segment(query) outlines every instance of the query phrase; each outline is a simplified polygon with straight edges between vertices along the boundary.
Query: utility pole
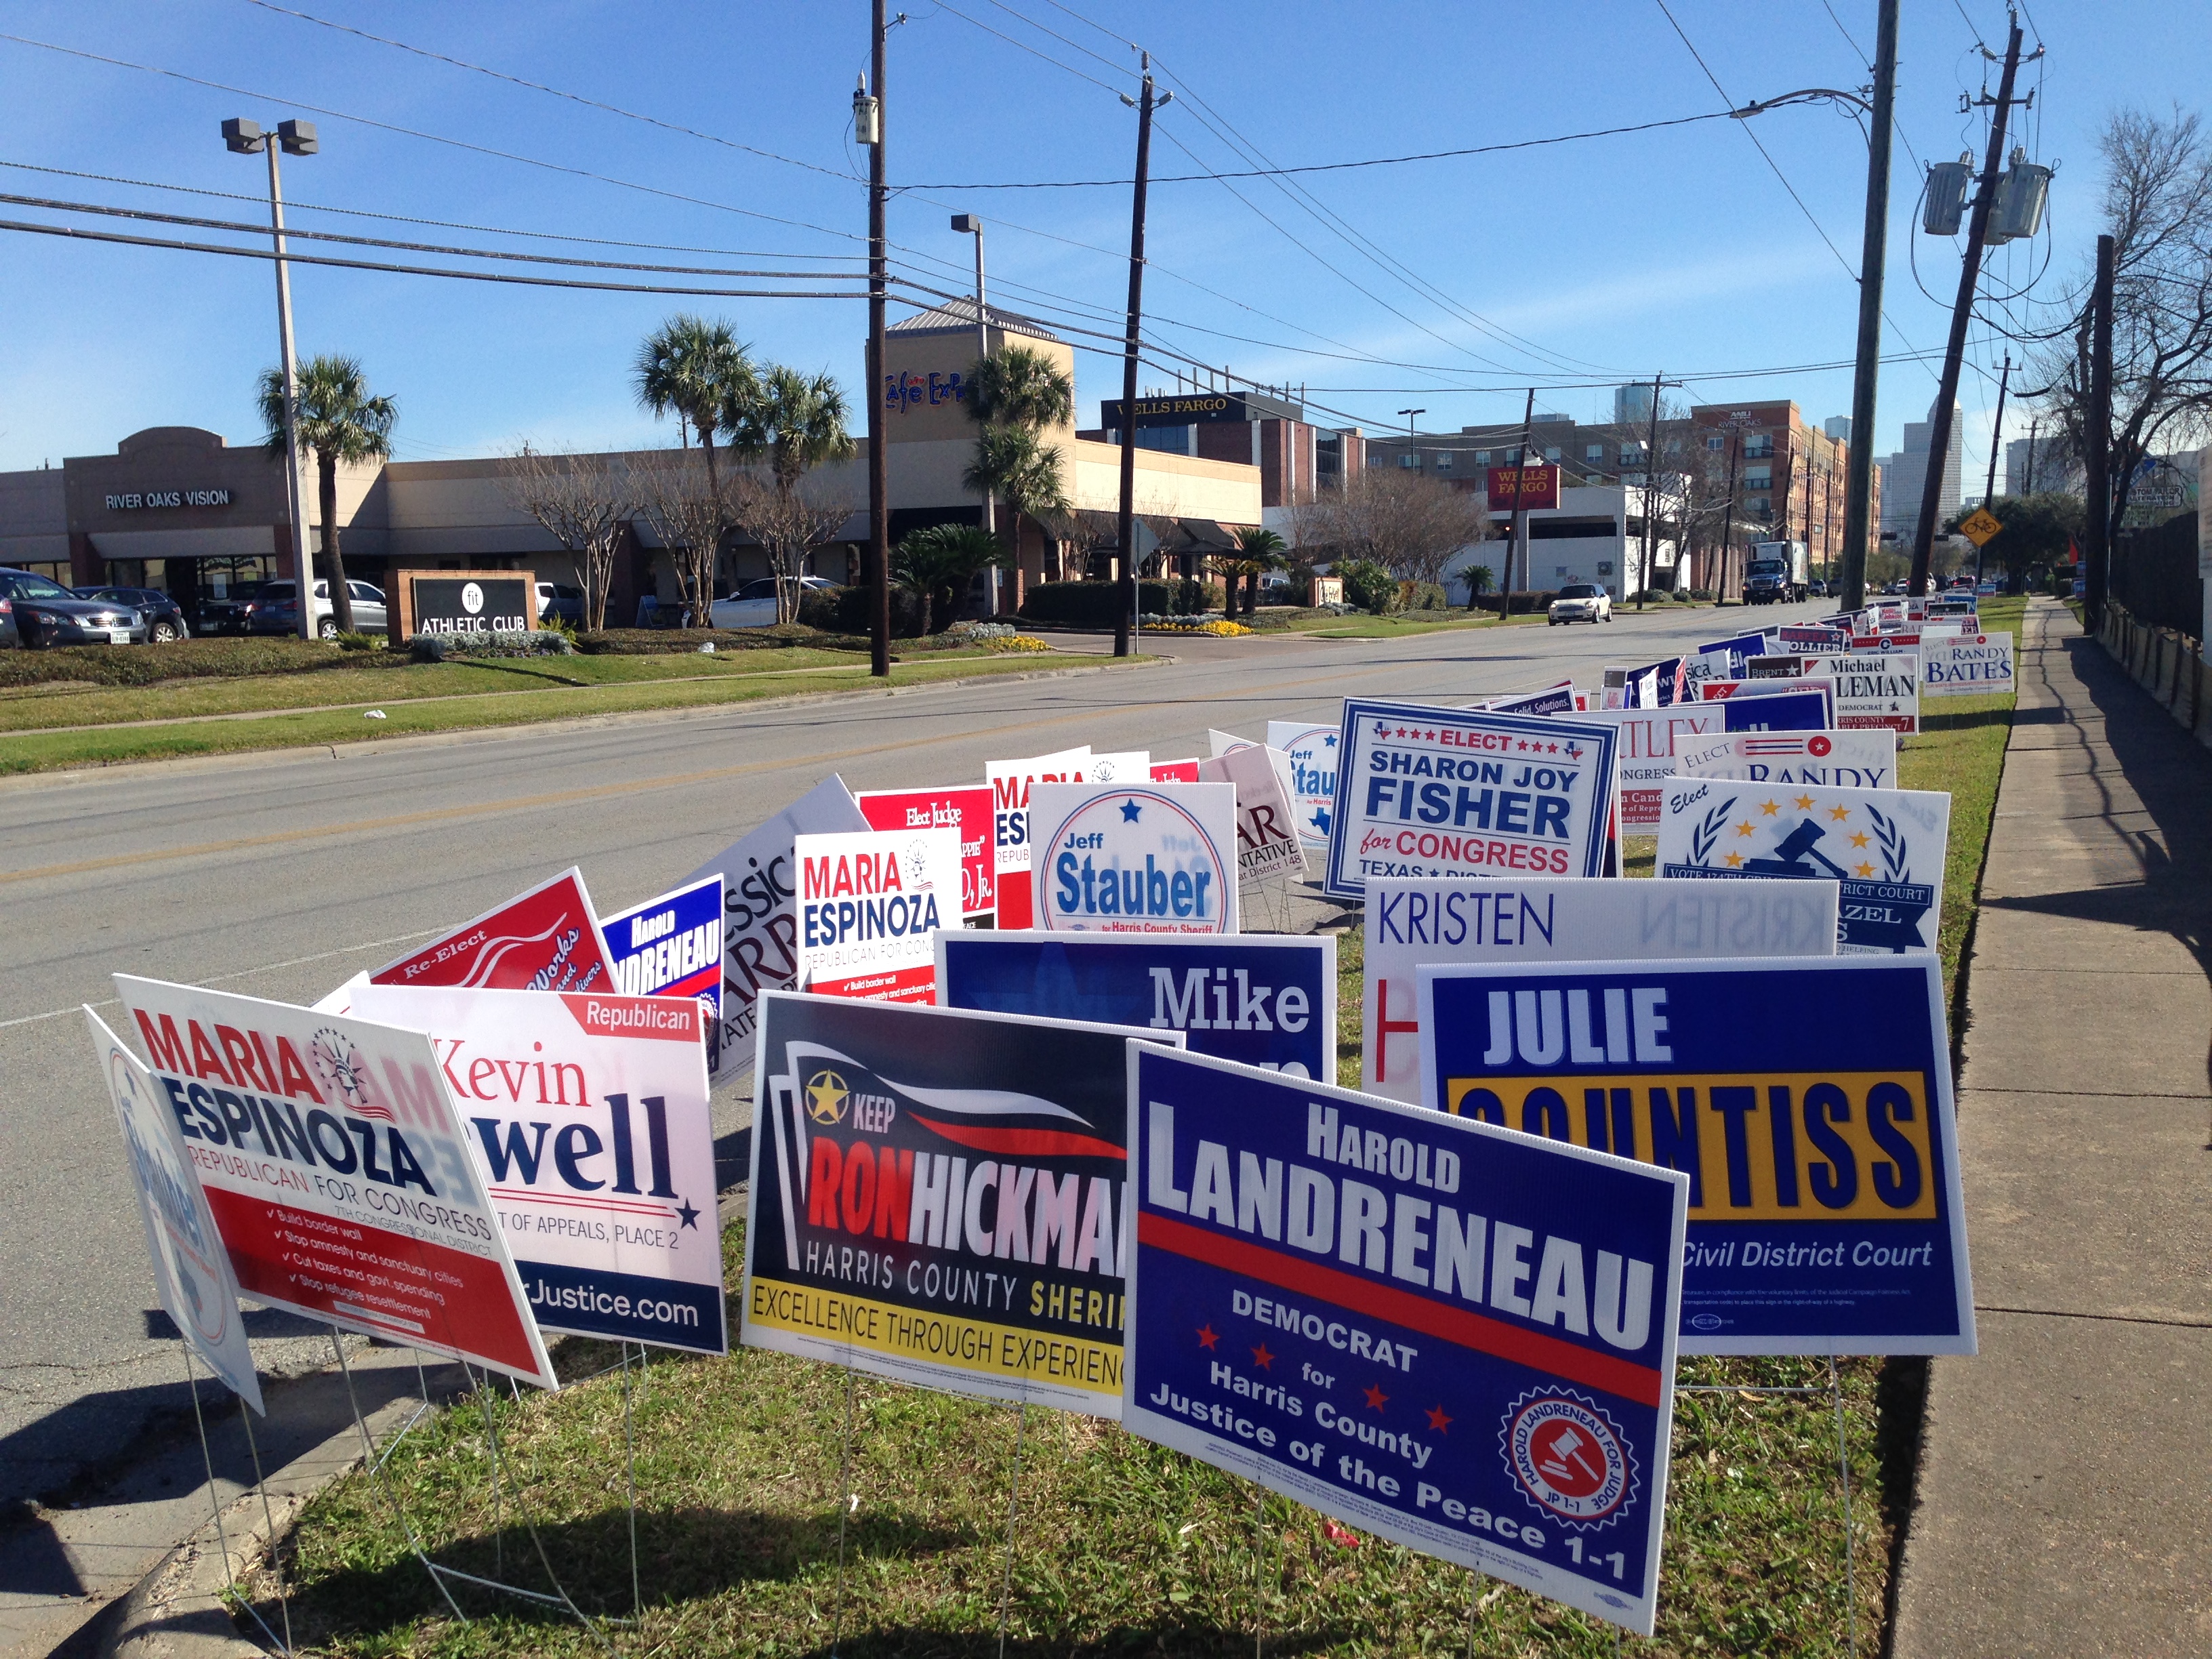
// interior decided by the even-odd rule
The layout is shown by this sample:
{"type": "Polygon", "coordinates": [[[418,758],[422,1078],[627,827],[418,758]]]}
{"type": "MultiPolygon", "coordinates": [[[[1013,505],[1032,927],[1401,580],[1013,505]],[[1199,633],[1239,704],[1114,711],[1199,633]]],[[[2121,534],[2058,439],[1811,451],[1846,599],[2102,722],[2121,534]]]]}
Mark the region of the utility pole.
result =
{"type": "MultiPolygon", "coordinates": [[[[1802,520],[1802,538],[1808,543],[1808,572],[1809,568],[1809,545],[1813,524],[1812,507],[1812,488],[1814,452],[1811,428],[1808,426],[1804,430],[1805,441],[1803,453],[1804,501],[1802,520]]],[[[1794,557],[1790,562],[1794,572],[1794,557]]]]}
{"type": "MultiPolygon", "coordinates": [[[[963,213],[951,216],[950,228],[957,233],[972,234],[974,239],[975,276],[977,362],[979,370],[990,356],[985,277],[984,225],[980,216],[963,213]]],[[[987,534],[995,535],[995,504],[994,493],[987,488],[981,494],[980,524],[987,534]]],[[[989,568],[987,577],[991,613],[995,617],[1000,611],[1000,569],[996,563],[989,568]]],[[[971,386],[968,394],[972,410],[977,389],[971,386]]]]}
{"type": "Polygon", "coordinates": [[[1932,546],[1950,442],[1961,359],[1977,289],[1985,239],[2004,156],[2004,143],[2023,37],[2016,15],[2011,21],[1997,98],[1978,100],[1993,109],[1987,158],[1972,207],[1967,241],[1936,404],[1930,416],[1929,459],[1916,532],[1907,593],[1918,596],[1927,590],[1932,546]]]}
{"type": "Polygon", "coordinates": [[[2097,245],[2088,406],[2084,435],[2086,546],[2084,550],[2084,620],[2093,635],[2103,628],[2110,573],[2111,501],[2110,460],[2112,358],[2112,315],[2116,255],[2114,237],[2100,234],[2097,245]]]}
{"type": "MultiPolygon", "coordinates": [[[[1990,459],[1982,507],[1985,511],[1994,496],[1994,484],[2002,440],[2002,427],[2010,368],[2009,355],[2006,352],[2001,371],[2000,387],[1991,434],[1990,459]]],[[[1977,545],[1975,560],[1975,581],[1978,592],[1983,576],[1983,547],[1977,545]]]]}
{"type": "Polygon", "coordinates": [[[1663,378],[1655,373],[1646,462],[1642,566],[1636,600],[1637,609],[1643,610],[1650,586],[1656,543],[1656,519],[1659,472],[1659,446],[1660,403],[1663,378]]]}
{"type": "Polygon", "coordinates": [[[1522,504],[1526,494],[1525,475],[1533,451],[1533,408],[1534,392],[1533,386],[1528,392],[1524,410],[1523,437],[1517,471],[1511,536],[1506,555],[1501,591],[1500,625],[1510,622],[1516,553],[1521,556],[1524,579],[1527,573],[1526,547],[1527,509],[1522,504]]]}
{"type": "Polygon", "coordinates": [[[1846,482],[1842,606],[1851,611],[1863,606],[1867,549],[1874,527],[1871,520],[1873,451],[1881,342],[1899,23],[1899,0],[1880,0],[1869,129],[1869,172],[1863,224],[1858,328],[1846,482]]]}
{"type": "Polygon", "coordinates": [[[1117,528],[1121,565],[1120,595],[1115,627],[1115,654],[1120,658],[1132,653],[1131,631],[1138,599],[1134,538],[1134,487],[1138,383],[1150,134],[1154,107],[1171,100],[1172,94],[1156,98],[1147,52],[1140,54],[1143,75],[1140,100],[1132,100],[1121,94],[1122,102],[1138,107],[1139,118],[1133,186],[1129,282],[1126,325],[1117,528]]]}
{"type": "Polygon", "coordinates": [[[872,0],[872,109],[869,202],[869,335],[866,357],[869,382],[869,550],[864,580],[870,588],[871,674],[887,678],[890,670],[889,514],[884,372],[887,266],[885,215],[887,204],[884,89],[886,52],[885,0],[872,0]]]}
{"type": "Polygon", "coordinates": [[[2021,495],[2025,496],[2034,494],[2037,434],[2039,417],[2032,417],[2027,442],[2025,473],[2021,495]]]}
{"type": "Polygon", "coordinates": [[[1717,605],[1725,603],[1725,587],[1732,543],[1741,443],[1741,428],[1731,423],[1729,481],[1724,507],[1723,527],[1719,549],[1719,568],[1713,592],[1717,605]]]}

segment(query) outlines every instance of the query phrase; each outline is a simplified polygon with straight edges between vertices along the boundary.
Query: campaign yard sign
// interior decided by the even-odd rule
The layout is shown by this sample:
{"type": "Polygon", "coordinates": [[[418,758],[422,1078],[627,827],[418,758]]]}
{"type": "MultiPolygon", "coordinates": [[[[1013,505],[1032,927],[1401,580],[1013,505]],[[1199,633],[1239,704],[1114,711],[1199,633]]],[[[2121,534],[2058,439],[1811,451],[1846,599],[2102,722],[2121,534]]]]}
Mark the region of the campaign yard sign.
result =
{"type": "Polygon", "coordinates": [[[578,868],[573,867],[370,974],[373,983],[586,992],[608,989],[611,981],[611,955],[578,868]]]}
{"type": "Polygon", "coordinates": [[[959,842],[961,882],[958,915],[962,922],[992,922],[996,914],[996,878],[993,794],[988,784],[930,789],[863,792],[854,797],[871,829],[883,833],[944,827],[953,830],[959,842]]]}
{"type": "Polygon", "coordinates": [[[1425,963],[1832,955],[1837,948],[1838,896],[1834,884],[1766,879],[1740,880],[1725,888],[1638,880],[1503,878],[1451,880],[1381,878],[1370,887],[1364,963],[1364,1087],[1373,1093],[1414,1103],[1422,1100],[1422,1037],[1415,969],[1425,963]]]}
{"type": "Polygon", "coordinates": [[[1326,854],[1334,809],[1340,728],[1337,724],[1319,725],[1271,720],[1267,730],[1267,745],[1289,756],[1291,772],[1291,794],[1301,843],[1307,850],[1326,854]]]}
{"type": "Polygon", "coordinates": [[[1082,781],[1097,783],[1111,783],[1150,781],[1150,763],[1149,751],[1125,751],[1114,753],[1091,753],[1084,763],[1082,781]]]}
{"type": "Polygon", "coordinates": [[[1038,784],[1032,793],[1031,823],[1043,863],[1035,884],[1036,927],[1053,933],[1085,931],[1222,934],[1239,932],[1237,790],[1231,784],[1203,781],[1194,784],[1038,784]]]}
{"type": "Polygon", "coordinates": [[[719,1355],[727,1351],[704,1031],[709,1017],[697,1000],[366,986],[356,991],[352,1012],[364,1018],[428,1032],[466,1132],[465,1136],[541,1329],[719,1355]]]}
{"type": "MultiPolygon", "coordinates": [[[[477,1364],[550,1389],[557,1385],[496,1213],[485,1194],[428,1036],[354,1017],[117,974],[114,983],[146,1046],[163,1103],[173,1115],[243,1293],[259,1302],[365,1334],[477,1364]]],[[[691,1003],[658,1004],[680,1017],[691,1003]]]]}
{"type": "Polygon", "coordinates": [[[799,887],[793,848],[797,834],[865,831],[868,823],[838,775],[834,774],[687,877],[686,884],[719,876],[724,885],[722,1023],[714,1075],[718,1080],[742,1078],[753,1063],[757,1000],[764,989],[793,988],[799,971],[796,901],[799,887]]]}
{"type": "Polygon", "coordinates": [[[1347,699],[1342,716],[1340,750],[1349,795],[1333,827],[1323,887],[1331,896],[1358,899],[1373,878],[1528,874],[1597,876],[1604,866],[1615,785],[1616,731],[1606,724],[1394,702],[1347,699]]]}
{"type": "Polygon", "coordinates": [[[1919,659],[1917,654],[1864,654],[1856,652],[1841,656],[1816,656],[1806,658],[1806,675],[1829,680],[1835,693],[1837,714],[1833,724],[1840,729],[1885,727],[1905,734],[1918,731],[1919,659]]]}
{"type": "Polygon", "coordinates": [[[1678,779],[1664,793],[1656,873],[1662,878],[1733,879],[1760,876],[1838,884],[1838,950],[1844,952],[1933,951],[1937,946],[1950,799],[1948,793],[1711,779],[1678,779]]]}
{"type": "Polygon", "coordinates": [[[1693,736],[1712,734],[1723,731],[1726,709],[1721,705],[1684,702],[1662,709],[1589,711],[1579,719],[1613,725],[1620,737],[1617,762],[1620,830],[1650,832],[1658,823],[1660,787],[1675,775],[1678,746],[1693,736]]]}
{"type": "Polygon", "coordinates": [[[1723,730],[1732,732],[1831,729],[1834,725],[1834,690],[1827,682],[1803,679],[1710,680],[1700,686],[1700,699],[1724,703],[1723,730]]]}
{"type": "Polygon", "coordinates": [[[605,920],[601,927],[612,958],[611,989],[625,995],[683,996],[698,1000],[708,1011],[706,1048],[709,1073],[719,1069],[721,1034],[723,889],[721,878],[715,874],[605,920]]]}
{"type": "Polygon", "coordinates": [[[1571,679],[1532,692],[1492,699],[1475,706],[1502,712],[1545,715],[1574,712],[1577,707],[1574,688],[1571,679]]]}
{"type": "Polygon", "coordinates": [[[238,1288],[227,1252],[174,1116],[153,1073],[88,1005],[84,1011],[98,1060],[118,1115],[160,1304],[191,1350],[233,1392],[265,1416],[256,1368],[242,1325],[238,1288]]]}
{"type": "Polygon", "coordinates": [[[1782,653],[1802,654],[1848,650],[1850,636],[1844,629],[1815,626],[1784,626],[1777,630],[1775,637],[1782,653]]]}
{"type": "Polygon", "coordinates": [[[1923,669],[1922,694],[1931,696],[2010,693],[2016,689],[2012,634],[1964,634],[1943,639],[1923,639],[1921,653],[1923,669]]]}
{"type": "Polygon", "coordinates": [[[957,919],[957,890],[962,863],[959,834],[949,827],[901,831],[797,836],[794,848],[799,866],[799,988],[818,994],[882,1000],[927,1002],[933,994],[933,931],[957,919]]]}
{"type": "Polygon", "coordinates": [[[1455,1114],[1680,1170],[1689,1177],[1687,1254],[1681,1306],[1683,1352],[1749,1354],[1973,1353],[1975,1337],[1939,959],[1925,957],[1423,967],[1419,975],[1431,1106],[1455,1114]]]}
{"type": "Polygon", "coordinates": [[[987,763],[986,778],[994,797],[994,838],[998,926],[1018,929],[1034,926],[1029,817],[1031,789],[1038,782],[1080,782],[1091,751],[1087,745],[1034,758],[987,763]]]}
{"type": "Polygon", "coordinates": [[[1672,1171],[1200,1056],[1131,1048],[1127,1105],[1135,1212],[1123,1426],[1395,1542],[1504,1580],[1648,1635],[1655,1623],[1688,1179],[1672,1171]]]}
{"type": "Polygon", "coordinates": [[[1150,781],[1155,782],[1179,782],[1194,783],[1200,781],[1200,760],[1195,757],[1183,759],[1152,762],[1149,769],[1150,781]]]}
{"type": "Polygon", "coordinates": [[[1801,783],[1859,788],[1894,788],[1897,783],[1897,737],[1887,728],[1731,734],[1688,739],[1678,753],[1679,775],[1784,784],[1801,783]]]}
{"type": "Polygon", "coordinates": [[[1241,882],[1304,878],[1304,856],[1297,834],[1292,808],[1281,777],[1288,760],[1264,746],[1249,744],[1226,751],[1200,763],[1200,776],[1201,781],[1231,784],[1235,790],[1238,878],[1241,882]]]}
{"type": "Polygon", "coordinates": [[[1335,938],[1246,934],[1226,939],[1158,934],[945,932],[937,934],[937,1005],[1181,1032],[1190,1049],[1302,1078],[1331,1080],[1336,1074],[1335,938]]]}
{"type": "Polygon", "coordinates": [[[745,1249],[742,1342],[959,1394],[1030,1401],[1113,1419],[1121,1412],[1125,1254],[1127,1250],[1125,1045],[1131,1039],[1179,1044],[1178,1032],[771,993],[764,1000],[745,1249]]]}

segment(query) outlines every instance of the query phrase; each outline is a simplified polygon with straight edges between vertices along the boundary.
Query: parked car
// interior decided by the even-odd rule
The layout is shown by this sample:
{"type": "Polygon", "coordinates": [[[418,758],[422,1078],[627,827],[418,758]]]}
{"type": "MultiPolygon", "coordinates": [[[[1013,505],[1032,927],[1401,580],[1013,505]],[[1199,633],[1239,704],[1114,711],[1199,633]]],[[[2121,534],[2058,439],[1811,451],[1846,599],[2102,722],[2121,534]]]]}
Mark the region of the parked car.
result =
{"type": "Polygon", "coordinates": [[[536,583],[538,613],[541,623],[557,620],[580,629],[584,618],[584,593],[579,586],[540,580],[536,583]]]}
{"type": "MultiPolygon", "coordinates": [[[[772,626],[777,622],[777,583],[775,578],[763,578],[744,585],[729,596],[714,601],[710,609],[710,626],[718,629],[738,629],[772,626]]],[[[822,591],[835,589],[838,585],[817,576],[805,576],[799,581],[803,589],[822,591]]]]}
{"type": "Polygon", "coordinates": [[[170,643],[187,637],[190,631],[182,611],[170,596],[160,590],[111,586],[74,590],[79,598],[133,606],[146,617],[150,643],[170,643]]]}
{"type": "Polygon", "coordinates": [[[1547,609],[1548,625],[1583,621],[1598,623],[1610,622],[1612,600],[1607,589],[1591,583],[1571,583],[1560,588],[1547,609]]]}
{"type": "Polygon", "coordinates": [[[258,581],[233,583],[225,597],[201,599],[196,619],[198,633],[202,635],[244,634],[248,631],[246,610],[262,585],[258,581]]]}
{"type": "MultiPolygon", "coordinates": [[[[283,580],[264,583],[245,607],[246,632],[261,635],[297,634],[299,628],[297,582],[283,580]]],[[[380,632],[387,627],[386,599],[381,590],[362,580],[348,581],[356,632],[380,632]]],[[[317,637],[330,639],[338,632],[327,580],[317,580],[313,589],[317,637]]]]}
{"type": "Polygon", "coordinates": [[[82,598],[44,576],[21,570],[0,569],[0,644],[37,649],[55,645],[145,643],[148,621],[135,606],[82,598]]]}

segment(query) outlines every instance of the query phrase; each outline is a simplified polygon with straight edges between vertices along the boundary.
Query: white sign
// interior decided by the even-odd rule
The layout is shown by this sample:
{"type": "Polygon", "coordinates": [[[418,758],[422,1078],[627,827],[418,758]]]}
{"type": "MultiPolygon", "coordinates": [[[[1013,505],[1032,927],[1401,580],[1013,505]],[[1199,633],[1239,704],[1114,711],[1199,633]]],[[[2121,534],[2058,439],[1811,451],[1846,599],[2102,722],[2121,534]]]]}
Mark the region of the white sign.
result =
{"type": "Polygon", "coordinates": [[[679,887],[720,875],[724,884],[722,1032],[715,1076],[718,1081],[745,1076],[754,1065],[757,999],[763,990],[793,988],[799,971],[794,840],[797,834],[865,831],[867,821],[839,776],[833,775],[691,873],[679,887]]]}
{"type": "Polygon", "coordinates": [[[1339,727],[1334,722],[1325,726],[1272,720],[1267,726],[1267,745],[1288,755],[1291,771],[1291,791],[1300,841],[1307,850],[1326,853],[1335,801],[1339,727]]]}
{"type": "Polygon", "coordinates": [[[1240,749],[1264,746],[1255,740],[1244,738],[1218,729],[1209,728],[1207,734],[1210,756],[1217,758],[1240,749]]]}
{"type": "Polygon", "coordinates": [[[177,1115],[161,1098],[163,1091],[151,1073],[88,1005],[84,1011],[130,1160],[149,1255],[161,1304],[190,1348],[227,1387],[265,1416],[254,1362],[243,1329],[236,1283],[223,1243],[180,1134],[177,1115]]]}
{"type": "Polygon", "coordinates": [[[1145,784],[1039,784],[1032,793],[1032,816],[1043,865],[1035,874],[1036,919],[1038,928],[1052,931],[1158,932],[1210,934],[1238,933],[1237,789],[1227,783],[1145,784]]]}
{"type": "Polygon", "coordinates": [[[1884,727],[1904,733],[1917,732],[1920,661],[1917,653],[1852,653],[1846,655],[1814,655],[1805,658],[1805,676],[1827,678],[1833,686],[1837,709],[1834,725],[1840,729],[1884,727]]]}
{"type": "Polygon", "coordinates": [[[1936,950],[1940,926],[1950,797],[1944,793],[1855,789],[1794,784],[1757,784],[1732,780],[1677,779],[1664,793],[1657,853],[1657,875],[1662,878],[1732,879],[1765,876],[1839,884],[1838,950],[1845,953],[1936,950]]]}
{"type": "Polygon", "coordinates": [[[696,999],[363,985],[354,993],[353,1012],[363,1018],[428,1033],[468,1133],[466,1139],[542,1329],[714,1354],[727,1352],[703,1024],[710,1017],[696,999]]]}
{"type": "Polygon", "coordinates": [[[875,1000],[928,1002],[934,999],[934,956],[931,933],[939,926],[959,924],[960,850],[958,832],[949,826],[908,830],[800,836],[795,841],[799,866],[799,988],[817,994],[875,1000]]]}
{"type": "Polygon", "coordinates": [[[1620,732],[1617,769],[1620,809],[1619,827],[1622,832],[1653,830],[1659,821],[1659,788],[1677,772],[1676,757],[1683,742],[1694,736],[1718,733],[1724,729],[1724,711],[1718,702],[1685,702],[1665,708],[1588,711],[1573,716],[1579,720],[1613,724],[1620,732]]]}
{"type": "Polygon", "coordinates": [[[1123,751],[1113,753],[1090,753],[1083,766],[1083,781],[1108,783],[1149,781],[1150,756],[1148,751],[1123,751]]]}
{"type": "Polygon", "coordinates": [[[986,778],[994,793],[994,826],[999,927],[1020,929],[1034,924],[1029,820],[1030,789],[1038,782],[1082,782],[1091,750],[1086,745],[1042,757],[986,763],[986,778]]]}
{"type": "Polygon", "coordinates": [[[2008,693],[2015,690],[2013,635],[1974,634],[1949,638],[1923,639],[1921,653],[1923,666],[1922,694],[1931,696],[2008,693]]]}
{"type": "MultiPolygon", "coordinates": [[[[487,1199],[429,1037],[355,1017],[117,974],[114,983],[148,1047],[157,1083],[175,1115],[243,1295],[346,1329],[487,1366],[550,1389],[558,1384],[521,1285],[500,1218],[487,1199]]],[[[682,1013],[696,1005],[656,998],[654,1006],[682,1013]]]]}
{"type": "Polygon", "coordinates": [[[1304,859],[1295,829],[1294,813],[1281,775],[1288,769],[1288,757],[1262,746],[1245,745],[1203,762],[1199,768],[1201,781],[1231,783],[1236,790],[1239,881],[1254,881],[1276,878],[1304,878],[1304,859]]]}
{"type": "Polygon", "coordinates": [[[1890,788],[1897,787],[1897,736],[1892,730],[1873,729],[1734,733],[1686,740],[1677,751],[1680,775],[1866,788],[1890,788]]]}
{"type": "Polygon", "coordinates": [[[1569,878],[1539,879],[1504,878],[1462,880],[1382,879],[1371,884],[1368,896],[1363,1010],[1366,1038],[1362,1089],[1417,1104],[1422,1098],[1416,968],[1423,964],[1834,955],[1838,904],[1833,883],[1741,881],[1726,889],[1638,880],[1569,878]]]}

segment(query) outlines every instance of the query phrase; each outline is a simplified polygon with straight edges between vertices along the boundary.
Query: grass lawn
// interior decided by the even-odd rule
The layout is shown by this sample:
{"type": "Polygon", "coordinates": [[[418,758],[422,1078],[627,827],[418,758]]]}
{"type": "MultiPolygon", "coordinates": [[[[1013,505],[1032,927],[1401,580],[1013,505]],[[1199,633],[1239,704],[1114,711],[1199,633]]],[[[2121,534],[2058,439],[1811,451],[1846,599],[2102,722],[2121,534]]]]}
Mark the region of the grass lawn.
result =
{"type": "MultiPolygon", "coordinates": [[[[1363,1534],[1333,1535],[1312,1511],[1092,1420],[1038,1410],[1024,1431],[1018,1545],[1008,1578],[1006,1510],[1017,1413],[756,1351],[726,1360],[655,1359],[635,1397],[643,1621],[605,1631],[618,1651],[721,1655],[984,1656],[995,1651],[1001,1589],[1008,1595],[1008,1650],[1023,1655],[1245,1653],[1360,1655],[1607,1656],[1614,1637],[1585,1617],[1363,1534]],[[842,1589],[836,1560],[850,1412],[850,1492],[842,1589]]],[[[295,1629],[319,1650],[358,1656],[569,1654],[604,1650],[562,1614],[457,1589],[471,1625],[457,1625],[409,1553],[392,1498],[441,1563],[544,1590],[538,1544],[570,1593],[594,1614],[628,1616],[629,1585],[620,1381],[603,1376],[561,1393],[497,1403],[504,1511],[495,1510],[479,1404],[427,1419],[388,1460],[386,1491],[356,1475],[316,1499],[296,1532],[295,1629]]],[[[1680,1362],[1678,1395],[1659,1638],[1624,1650],[1663,1656],[1845,1654],[1844,1518],[1826,1361],[1697,1358],[1680,1362]],[[1753,1395],[1759,1386],[1809,1386],[1806,1395],[1753,1395]]],[[[1864,1358],[1841,1364],[1859,1656],[1880,1652],[1892,1547],[1908,1503],[1918,1367],[1864,1358]]],[[[1901,749],[1902,784],[1954,796],[1941,948],[1949,986],[1971,924],[2009,724],[2007,698],[1936,700],[1901,749]]],[[[1340,939],[1340,1083],[1359,1082],[1362,939],[1357,927],[1340,939]]],[[[586,1376],[614,1358],[603,1346],[568,1344],[563,1371],[586,1376]]],[[[2021,602],[1995,601],[1982,612],[1990,631],[2018,630],[2021,602]]],[[[1654,843],[1640,837],[1624,848],[1628,876],[1650,875],[1654,843]]],[[[739,1230],[725,1234],[734,1288],[739,1230]]],[[[266,1581],[252,1587],[274,1623],[266,1581]]]]}
{"type": "MultiPolygon", "coordinates": [[[[707,655],[568,657],[382,667],[234,680],[193,680],[138,688],[41,685],[0,691],[0,775],[156,758],[359,741],[434,732],[499,726],[605,714],[741,702],[799,693],[873,689],[865,663],[843,652],[795,650],[707,655]],[[173,724],[125,726],[132,720],[176,720],[173,724]],[[382,709],[385,719],[368,719],[367,708],[382,709]]],[[[980,651],[934,653],[926,661],[895,665],[888,684],[911,685],[955,678],[1101,664],[1096,656],[980,651]]]]}

